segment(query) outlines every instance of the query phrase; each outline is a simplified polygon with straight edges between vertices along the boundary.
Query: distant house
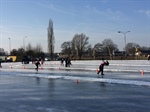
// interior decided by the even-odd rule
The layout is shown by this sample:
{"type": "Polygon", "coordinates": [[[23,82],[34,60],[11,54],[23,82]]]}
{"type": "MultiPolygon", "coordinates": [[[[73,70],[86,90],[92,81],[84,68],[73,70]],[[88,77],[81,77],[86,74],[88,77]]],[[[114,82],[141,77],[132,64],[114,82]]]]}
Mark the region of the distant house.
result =
{"type": "Polygon", "coordinates": [[[137,57],[138,56],[143,55],[141,56],[146,56],[146,58],[149,54],[150,56],[150,50],[140,50],[136,52],[137,57]]]}
{"type": "Polygon", "coordinates": [[[146,56],[150,55],[150,50],[141,50],[141,52],[140,50],[141,54],[146,56]]]}
{"type": "Polygon", "coordinates": [[[125,51],[115,51],[113,55],[116,56],[125,56],[125,51]]]}

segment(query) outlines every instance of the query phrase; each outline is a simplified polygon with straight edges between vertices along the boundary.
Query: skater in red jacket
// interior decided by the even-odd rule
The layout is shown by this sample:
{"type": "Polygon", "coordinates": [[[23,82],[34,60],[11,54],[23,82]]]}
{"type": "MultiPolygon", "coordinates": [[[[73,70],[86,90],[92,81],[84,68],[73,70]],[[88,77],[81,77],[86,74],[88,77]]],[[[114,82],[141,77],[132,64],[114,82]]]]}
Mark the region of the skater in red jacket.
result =
{"type": "Polygon", "coordinates": [[[104,59],[102,59],[102,62],[99,67],[99,71],[97,72],[98,76],[101,71],[101,75],[103,79],[104,73],[103,75],[103,70],[105,65],[108,66],[109,64],[109,62],[108,61],[104,61],[104,59]]]}

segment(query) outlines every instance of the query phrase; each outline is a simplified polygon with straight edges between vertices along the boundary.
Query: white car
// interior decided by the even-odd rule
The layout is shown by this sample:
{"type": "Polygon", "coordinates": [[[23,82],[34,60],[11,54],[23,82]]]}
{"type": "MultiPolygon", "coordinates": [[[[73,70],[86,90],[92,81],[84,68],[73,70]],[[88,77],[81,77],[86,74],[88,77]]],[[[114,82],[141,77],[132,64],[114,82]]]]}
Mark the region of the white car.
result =
{"type": "Polygon", "coordinates": [[[45,61],[50,61],[51,60],[48,56],[47,58],[46,56],[45,61]]]}

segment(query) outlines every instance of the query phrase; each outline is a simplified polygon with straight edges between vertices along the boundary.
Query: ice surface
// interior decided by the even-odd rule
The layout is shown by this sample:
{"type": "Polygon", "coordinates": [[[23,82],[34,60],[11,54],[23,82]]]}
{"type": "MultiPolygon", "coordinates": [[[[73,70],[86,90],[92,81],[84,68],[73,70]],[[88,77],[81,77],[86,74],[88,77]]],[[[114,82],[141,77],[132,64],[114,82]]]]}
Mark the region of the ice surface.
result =
{"type": "Polygon", "coordinates": [[[117,61],[111,60],[109,66],[104,66],[104,78],[102,78],[96,74],[96,70],[101,62],[102,61],[72,61],[72,66],[68,67],[61,66],[59,61],[53,61],[47,62],[41,66],[38,72],[35,71],[35,65],[30,63],[25,65],[20,62],[12,63],[2,63],[3,68],[0,69],[0,112],[48,112],[101,112],[99,111],[108,112],[149,112],[150,108],[149,109],[150,101],[149,103],[150,95],[150,61],[144,60],[136,61],[130,60],[117,61]],[[140,74],[143,69],[144,74],[140,74]]]}
{"type": "MultiPolygon", "coordinates": [[[[106,71],[115,71],[132,72],[138,72],[144,70],[144,72],[146,72],[150,73],[150,61],[144,60],[122,60],[124,61],[118,60],[109,60],[109,66],[105,66],[104,69],[106,71]]],[[[70,70],[87,71],[94,71],[98,68],[101,63],[101,61],[72,61],[72,63],[71,67],[67,67],[67,68],[61,65],[59,61],[48,61],[50,62],[46,62],[39,68],[46,69],[53,69],[70,70]]],[[[6,63],[2,64],[3,68],[8,69],[12,68],[15,69],[31,69],[35,68],[35,65],[30,63],[31,64],[28,64],[24,65],[18,62],[16,63],[6,63]]]]}
{"type": "Polygon", "coordinates": [[[95,72],[101,62],[102,61],[72,61],[72,65],[69,67],[65,67],[61,65],[59,61],[53,61],[45,62],[44,65],[41,66],[40,65],[38,74],[36,74],[35,69],[34,71],[35,65],[33,64],[25,64],[25,65],[18,62],[16,63],[2,63],[3,68],[1,70],[0,74],[5,75],[9,74],[10,75],[16,75],[30,77],[49,78],[55,79],[59,78],[58,79],[77,80],[81,81],[98,82],[103,82],[119,84],[126,84],[142,86],[150,86],[150,61],[144,60],[122,60],[124,61],[118,60],[111,60],[109,61],[110,65],[109,66],[105,66],[104,69],[105,72],[111,72],[116,76],[117,76],[116,73],[120,72],[120,76],[118,75],[117,79],[110,75],[110,77],[102,78],[97,78],[97,76],[93,77],[93,73],[97,74],[95,72]],[[143,78],[140,74],[142,70],[145,73],[141,75],[143,75],[146,74],[145,79],[144,81],[143,78]],[[126,73],[129,75],[123,75],[121,76],[122,73],[126,73]],[[139,75],[134,74],[136,73],[139,74],[139,75]],[[128,77],[127,79],[124,77],[128,77]],[[79,74],[81,75],[76,75],[79,74]],[[84,75],[87,74],[89,75],[84,75]],[[132,75],[132,79],[131,77],[132,75]]]}

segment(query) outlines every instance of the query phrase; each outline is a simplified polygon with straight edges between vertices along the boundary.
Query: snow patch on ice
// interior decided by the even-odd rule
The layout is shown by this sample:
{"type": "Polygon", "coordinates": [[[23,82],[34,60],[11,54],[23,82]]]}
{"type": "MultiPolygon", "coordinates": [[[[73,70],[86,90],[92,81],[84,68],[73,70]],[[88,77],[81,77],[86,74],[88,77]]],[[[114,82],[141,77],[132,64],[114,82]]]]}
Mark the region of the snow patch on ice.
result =
{"type": "Polygon", "coordinates": [[[80,81],[83,82],[87,82],[85,81],[90,82],[103,82],[115,84],[125,84],[129,85],[144,86],[150,86],[150,82],[143,81],[129,80],[116,79],[112,79],[106,78],[108,79],[104,78],[97,78],[83,77],[69,76],[57,76],[49,75],[45,75],[41,74],[43,75],[39,74],[23,74],[20,76],[35,77],[40,78],[55,79],[59,79],[74,80],[78,80],[80,83],[80,81]]]}

